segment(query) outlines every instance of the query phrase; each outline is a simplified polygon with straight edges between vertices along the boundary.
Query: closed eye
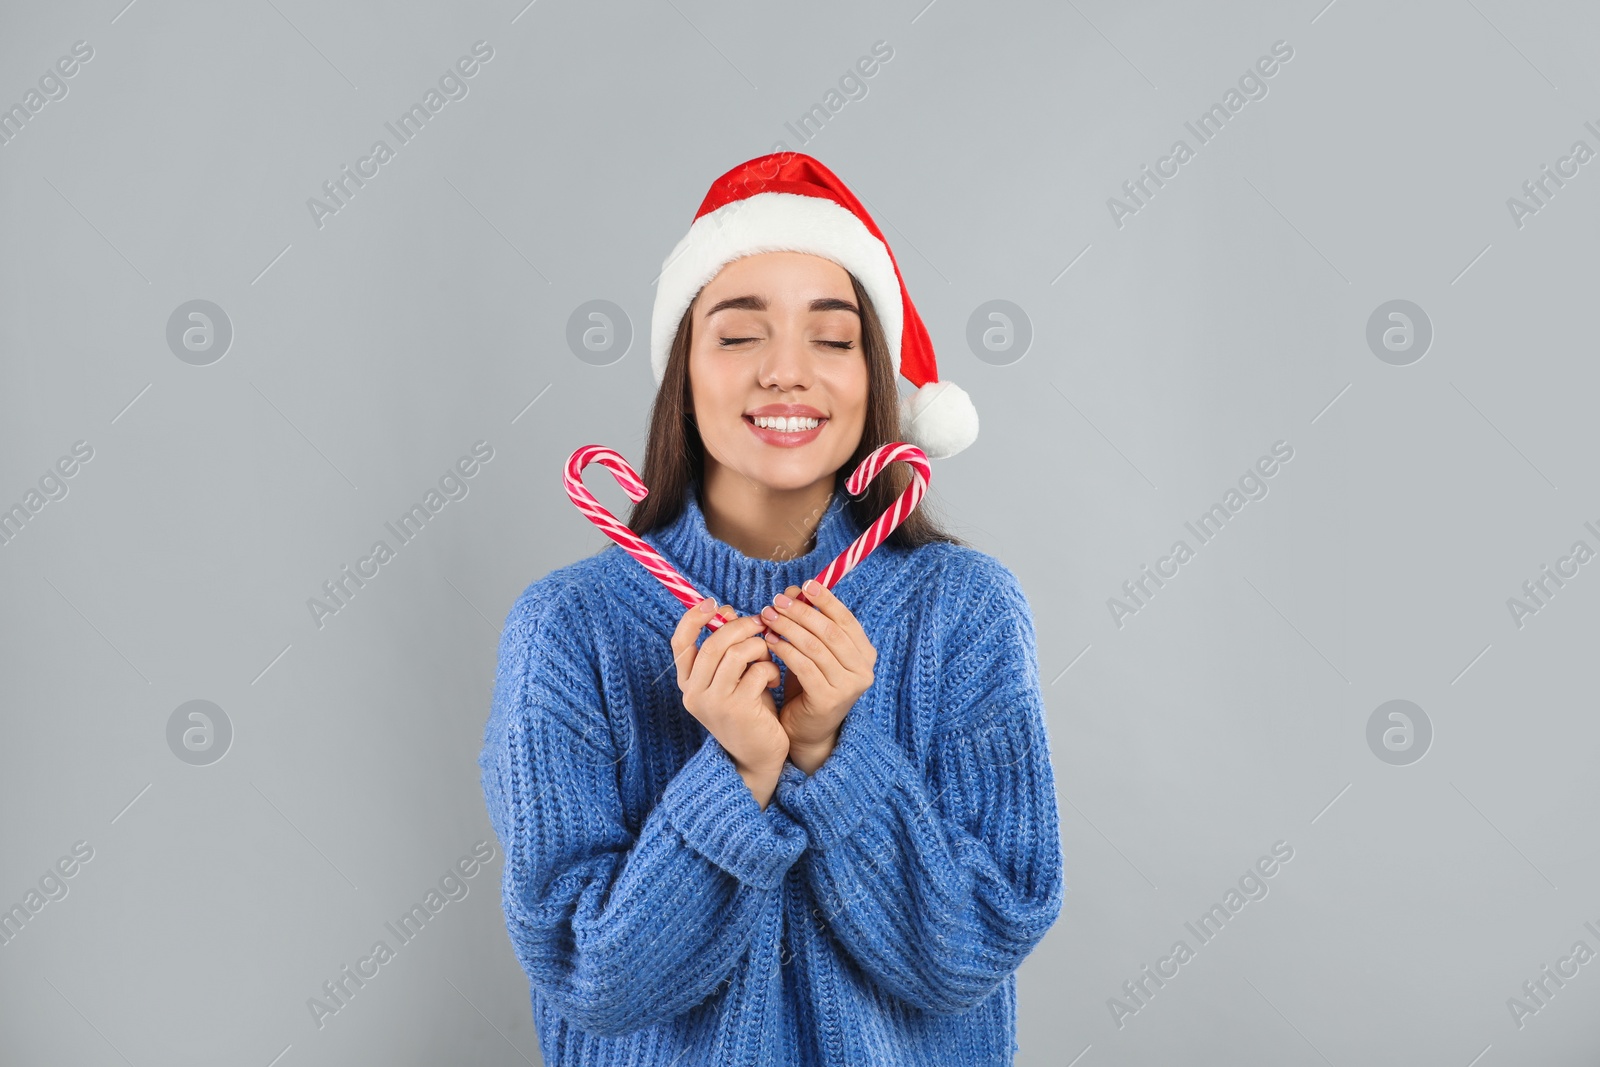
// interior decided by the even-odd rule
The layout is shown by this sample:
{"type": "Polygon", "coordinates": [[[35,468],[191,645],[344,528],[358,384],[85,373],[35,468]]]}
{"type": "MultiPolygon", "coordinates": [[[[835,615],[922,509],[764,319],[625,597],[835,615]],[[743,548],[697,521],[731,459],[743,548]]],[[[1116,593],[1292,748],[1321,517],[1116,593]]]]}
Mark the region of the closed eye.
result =
{"type": "MultiPolygon", "coordinates": [[[[718,339],[720,347],[729,347],[758,339],[750,337],[733,338],[723,337],[718,339]]],[[[843,350],[849,350],[854,348],[854,341],[839,341],[819,340],[818,343],[843,350]]]]}

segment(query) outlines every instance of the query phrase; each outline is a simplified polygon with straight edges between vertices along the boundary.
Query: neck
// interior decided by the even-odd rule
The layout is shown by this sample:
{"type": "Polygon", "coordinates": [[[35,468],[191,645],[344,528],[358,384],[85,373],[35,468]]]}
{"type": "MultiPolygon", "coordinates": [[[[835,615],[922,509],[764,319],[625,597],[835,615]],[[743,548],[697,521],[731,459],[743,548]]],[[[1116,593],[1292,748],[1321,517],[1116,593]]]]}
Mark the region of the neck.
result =
{"type": "MultiPolygon", "coordinates": [[[[682,511],[672,521],[642,535],[700,594],[734,606],[741,614],[753,614],[769,603],[774,594],[818,576],[864,531],[851,516],[848,494],[838,491],[820,515],[809,522],[814,535],[808,552],[790,557],[752,556],[712,534],[705,520],[705,486],[702,478],[687,489],[682,511]]],[[[648,603],[659,605],[665,613],[661,618],[669,631],[684,611],[649,571],[631,562],[623,570],[623,581],[634,583],[648,603]]],[[[888,545],[852,570],[872,569],[888,545]]],[[[759,545],[764,553],[774,548],[773,541],[759,545]]]]}
{"type": "Polygon", "coordinates": [[[809,485],[791,490],[773,489],[754,482],[745,476],[717,463],[708,456],[704,471],[701,504],[708,533],[753,559],[786,560],[809,554],[814,548],[817,528],[834,495],[834,475],[829,475],[809,485]]]}

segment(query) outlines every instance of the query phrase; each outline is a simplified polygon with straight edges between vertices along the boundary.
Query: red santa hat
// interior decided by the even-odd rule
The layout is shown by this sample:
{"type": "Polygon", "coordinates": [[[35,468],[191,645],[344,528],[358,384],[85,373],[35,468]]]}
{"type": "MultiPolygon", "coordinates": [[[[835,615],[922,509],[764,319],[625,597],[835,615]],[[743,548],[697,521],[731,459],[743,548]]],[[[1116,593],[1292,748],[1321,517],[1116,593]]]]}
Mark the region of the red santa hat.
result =
{"type": "Polygon", "coordinates": [[[931,339],[906,290],[898,265],[881,231],[849,189],[819,161],[803,153],[781,152],[750,159],[717,178],[697,211],[692,226],[665,261],[657,288],[651,327],[651,363],[658,388],[663,379],[673,339],[683,315],[700,291],[729,261],[748,255],[773,251],[795,251],[819,256],[837,262],[862,283],[882,324],[895,370],[919,388],[900,400],[901,431],[906,441],[922,449],[931,458],[944,458],[960,452],[977,438],[978,416],[968,394],[952,382],[939,380],[931,339]]]}

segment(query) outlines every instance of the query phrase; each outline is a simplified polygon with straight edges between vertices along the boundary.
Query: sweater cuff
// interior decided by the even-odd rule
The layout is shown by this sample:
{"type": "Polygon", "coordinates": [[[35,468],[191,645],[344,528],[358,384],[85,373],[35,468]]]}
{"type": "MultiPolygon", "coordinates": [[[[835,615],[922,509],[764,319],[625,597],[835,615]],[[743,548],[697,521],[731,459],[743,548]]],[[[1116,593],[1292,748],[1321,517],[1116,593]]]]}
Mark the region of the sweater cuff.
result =
{"type": "Polygon", "coordinates": [[[811,776],[787,761],[775,794],[775,801],[805,829],[811,849],[824,851],[848,836],[895,782],[909,771],[909,760],[890,736],[867,720],[859,711],[853,710],[844,717],[833,752],[811,776]]]}
{"type": "Polygon", "coordinates": [[[727,873],[756,888],[775,889],[806,846],[805,831],[772,801],[763,811],[731,759],[716,737],[708,733],[700,749],[686,762],[665,788],[659,803],[665,817],[689,845],[727,873]]]}

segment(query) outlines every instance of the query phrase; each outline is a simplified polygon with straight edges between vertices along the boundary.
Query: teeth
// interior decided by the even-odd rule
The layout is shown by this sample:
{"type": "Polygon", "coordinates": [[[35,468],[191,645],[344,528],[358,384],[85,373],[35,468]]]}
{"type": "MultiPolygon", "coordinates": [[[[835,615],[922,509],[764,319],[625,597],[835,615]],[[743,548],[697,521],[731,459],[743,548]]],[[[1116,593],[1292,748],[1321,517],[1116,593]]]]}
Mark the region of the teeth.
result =
{"type": "Polygon", "coordinates": [[[759,416],[753,418],[754,423],[759,427],[782,432],[799,432],[812,429],[820,424],[820,420],[815,418],[792,417],[788,418],[759,416]]]}

